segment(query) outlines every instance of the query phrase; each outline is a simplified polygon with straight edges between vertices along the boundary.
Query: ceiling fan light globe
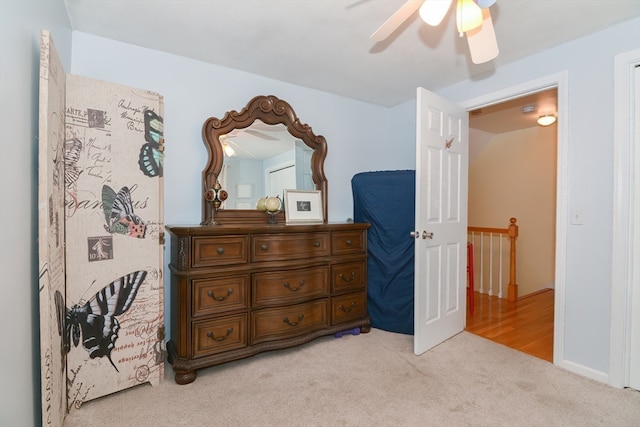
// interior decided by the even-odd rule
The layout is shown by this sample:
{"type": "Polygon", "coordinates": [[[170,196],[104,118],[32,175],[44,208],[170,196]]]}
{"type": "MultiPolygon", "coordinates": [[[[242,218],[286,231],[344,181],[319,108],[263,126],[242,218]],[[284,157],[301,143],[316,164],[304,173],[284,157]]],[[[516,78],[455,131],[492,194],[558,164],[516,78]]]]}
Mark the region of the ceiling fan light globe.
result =
{"type": "Polygon", "coordinates": [[[476,2],[480,8],[488,8],[492,6],[496,1],[497,0],[476,0],[476,2]]]}
{"type": "Polygon", "coordinates": [[[231,146],[226,143],[224,143],[222,144],[224,152],[228,157],[231,157],[236,155],[235,151],[231,146]]]}
{"type": "Polygon", "coordinates": [[[429,25],[436,26],[440,24],[446,15],[450,7],[453,0],[425,0],[419,10],[419,14],[422,20],[429,25]]]}
{"type": "Polygon", "coordinates": [[[462,33],[470,31],[481,26],[483,21],[482,9],[472,0],[458,0],[456,11],[456,20],[458,32],[462,33]]]}

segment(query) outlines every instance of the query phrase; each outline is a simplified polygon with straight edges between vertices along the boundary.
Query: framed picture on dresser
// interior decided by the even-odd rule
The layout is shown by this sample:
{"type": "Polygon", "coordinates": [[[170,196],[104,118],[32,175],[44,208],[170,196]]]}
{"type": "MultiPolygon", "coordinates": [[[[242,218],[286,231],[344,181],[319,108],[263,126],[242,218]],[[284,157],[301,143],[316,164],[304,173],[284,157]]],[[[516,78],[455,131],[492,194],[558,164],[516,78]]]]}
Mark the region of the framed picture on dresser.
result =
{"type": "Polygon", "coordinates": [[[284,189],[285,205],[285,215],[286,223],[321,223],[324,221],[322,205],[322,196],[320,190],[298,190],[284,189]]]}

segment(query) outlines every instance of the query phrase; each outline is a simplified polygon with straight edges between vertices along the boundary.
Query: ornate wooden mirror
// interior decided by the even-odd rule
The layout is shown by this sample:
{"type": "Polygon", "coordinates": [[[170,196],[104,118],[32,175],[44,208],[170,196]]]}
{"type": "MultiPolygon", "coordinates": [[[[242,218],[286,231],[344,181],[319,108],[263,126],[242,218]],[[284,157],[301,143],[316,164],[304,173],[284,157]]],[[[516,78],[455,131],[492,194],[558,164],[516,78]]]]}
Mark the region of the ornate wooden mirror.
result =
{"type": "MultiPolygon", "coordinates": [[[[206,120],[202,128],[203,139],[209,154],[208,162],[203,172],[202,225],[210,225],[216,222],[229,224],[246,223],[267,223],[267,215],[256,209],[255,200],[260,197],[283,195],[280,189],[269,195],[269,176],[282,175],[279,171],[293,167],[299,169],[292,174],[287,172],[297,182],[296,189],[315,189],[321,191],[324,222],[327,222],[327,180],[324,174],[324,162],[327,152],[327,145],[324,136],[314,134],[310,126],[301,122],[291,106],[285,101],[273,96],[256,96],[239,112],[233,110],[226,113],[222,119],[212,117],[206,120]],[[229,202],[225,201],[220,210],[214,210],[210,195],[218,182],[229,196],[229,202]],[[285,145],[278,153],[274,153],[274,148],[285,145]]],[[[284,223],[284,212],[276,215],[276,221],[284,223]]],[[[279,184],[292,189],[292,184],[279,184]]],[[[276,183],[271,188],[279,188],[276,183]]]]}

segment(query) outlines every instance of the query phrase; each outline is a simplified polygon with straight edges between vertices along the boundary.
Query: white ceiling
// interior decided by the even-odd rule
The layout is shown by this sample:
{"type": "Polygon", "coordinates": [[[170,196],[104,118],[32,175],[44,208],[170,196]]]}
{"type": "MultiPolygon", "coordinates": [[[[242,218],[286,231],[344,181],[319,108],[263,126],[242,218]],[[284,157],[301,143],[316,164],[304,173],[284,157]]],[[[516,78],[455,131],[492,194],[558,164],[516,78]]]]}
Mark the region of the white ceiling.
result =
{"type": "Polygon", "coordinates": [[[456,35],[454,14],[450,13],[439,27],[430,27],[422,22],[416,14],[384,42],[374,43],[368,37],[403,4],[404,0],[137,0],[65,0],[73,29],[144,47],[188,57],[383,106],[392,106],[415,98],[415,88],[421,86],[434,91],[465,79],[491,74],[497,67],[620,22],[640,16],[640,0],[499,0],[490,8],[500,49],[498,58],[486,64],[471,64],[465,39],[456,35]]]}
{"type": "Polygon", "coordinates": [[[237,157],[246,159],[261,160],[268,159],[272,157],[294,149],[294,144],[296,140],[289,132],[284,124],[267,125],[257,118],[250,126],[245,129],[235,130],[221,138],[223,144],[227,144],[233,148],[237,157]]]}

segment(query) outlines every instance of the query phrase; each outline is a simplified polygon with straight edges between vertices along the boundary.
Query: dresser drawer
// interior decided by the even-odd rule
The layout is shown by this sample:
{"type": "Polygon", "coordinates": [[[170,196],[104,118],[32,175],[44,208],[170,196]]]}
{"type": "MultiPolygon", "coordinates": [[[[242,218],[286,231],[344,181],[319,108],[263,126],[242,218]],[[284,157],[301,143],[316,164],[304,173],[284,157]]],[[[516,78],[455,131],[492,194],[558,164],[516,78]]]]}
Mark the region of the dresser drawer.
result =
{"type": "Polygon", "coordinates": [[[300,259],[304,259],[313,257],[326,256],[330,255],[330,240],[329,233],[325,232],[317,233],[297,233],[258,235],[253,236],[252,242],[251,257],[253,262],[300,259]]]}
{"type": "Polygon", "coordinates": [[[260,273],[253,274],[252,279],[252,307],[257,308],[265,306],[281,305],[284,303],[301,302],[306,300],[329,295],[329,268],[325,266],[319,267],[260,273]]]}
{"type": "Polygon", "coordinates": [[[223,237],[193,237],[192,244],[193,248],[192,267],[194,268],[212,266],[217,266],[237,264],[243,264],[248,262],[248,249],[247,251],[248,236],[227,236],[223,237]]]}
{"type": "Polygon", "coordinates": [[[332,254],[336,255],[356,253],[366,253],[366,230],[355,230],[353,231],[337,231],[332,233],[332,254]]]}
{"type": "Polygon", "coordinates": [[[359,289],[365,286],[366,280],[366,260],[356,262],[336,264],[331,267],[332,275],[332,292],[336,293],[351,290],[359,289]]]}
{"type": "Polygon", "coordinates": [[[358,292],[356,293],[348,294],[337,297],[333,297],[331,301],[331,320],[333,325],[352,320],[362,318],[366,313],[366,292],[358,292]]]}
{"type": "Polygon", "coordinates": [[[193,353],[193,357],[200,357],[217,353],[245,347],[247,346],[247,314],[222,317],[213,320],[193,322],[192,325],[193,353]]]}
{"type": "Polygon", "coordinates": [[[193,310],[192,315],[195,317],[210,314],[241,309],[246,309],[248,305],[248,292],[249,274],[235,276],[210,278],[202,279],[196,279],[192,280],[192,295],[193,301],[192,308],[193,310]]]}
{"type": "Polygon", "coordinates": [[[323,299],[310,302],[285,307],[275,308],[271,308],[254,311],[251,315],[251,343],[254,344],[262,342],[294,337],[317,330],[321,329],[328,326],[329,317],[328,312],[328,299],[323,299]]]}

